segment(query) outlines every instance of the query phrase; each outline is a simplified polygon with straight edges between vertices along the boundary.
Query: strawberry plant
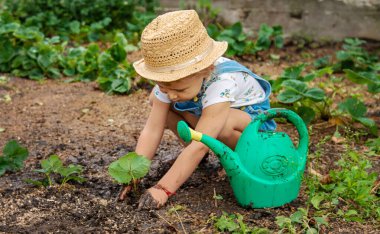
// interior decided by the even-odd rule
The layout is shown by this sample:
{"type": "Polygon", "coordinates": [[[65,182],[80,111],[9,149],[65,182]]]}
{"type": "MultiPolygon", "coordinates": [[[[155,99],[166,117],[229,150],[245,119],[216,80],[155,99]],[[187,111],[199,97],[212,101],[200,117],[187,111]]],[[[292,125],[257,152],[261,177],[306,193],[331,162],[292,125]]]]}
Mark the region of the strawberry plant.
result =
{"type": "MultiPolygon", "coordinates": [[[[105,39],[108,37],[107,32],[126,30],[140,33],[147,23],[155,17],[155,9],[158,5],[158,1],[154,0],[115,0],[111,1],[95,0],[78,0],[74,1],[68,0],[57,1],[41,0],[32,1],[28,0],[2,0],[3,11],[10,13],[12,17],[27,27],[33,26],[48,36],[59,36],[65,40],[90,41],[96,41],[100,39],[105,39]],[[145,15],[146,20],[142,20],[145,15]]],[[[139,34],[133,36],[138,38],[139,34]]]]}
{"type": "Polygon", "coordinates": [[[82,177],[81,174],[83,170],[82,166],[78,165],[71,164],[65,167],[60,159],[57,155],[51,155],[49,158],[41,161],[41,169],[34,170],[38,172],[45,174],[45,180],[34,180],[28,179],[24,181],[38,186],[42,186],[49,187],[53,185],[52,175],[55,174],[59,175],[61,178],[60,184],[60,188],[65,185],[68,181],[72,180],[81,183],[85,181],[85,178],[82,177]]]}
{"type": "Polygon", "coordinates": [[[126,39],[122,33],[117,33],[115,36],[115,42],[110,48],[103,52],[99,55],[98,60],[99,71],[97,81],[101,89],[109,93],[113,92],[118,93],[125,93],[129,91],[131,87],[131,77],[135,77],[136,73],[131,64],[126,60],[128,43],[126,39]]]}
{"type": "Polygon", "coordinates": [[[0,176],[1,176],[7,171],[15,171],[20,170],[23,166],[24,161],[25,161],[28,156],[29,153],[27,149],[21,146],[17,141],[13,140],[7,142],[7,143],[3,149],[3,153],[1,157],[0,158],[0,176]]]}
{"type": "Polygon", "coordinates": [[[282,27],[278,25],[271,27],[266,24],[261,24],[259,29],[258,36],[255,46],[255,50],[257,51],[264,50],[268,50],[272,44],[274,44],[276,48],[282,48],[284,43],[282,27]]]}
{"type": "Polygon", "coordinates": [[[135,190],[136,188],[137,180],[143,177],[148,173],[151,161],[145,157],[138,154],[134,152],[131,152],[121,157],[117,160],[111,163],[108,169],[108,171],[112,178],[118,182],[124,185],[129,185],[133,183],[135,190]]]}
{"type": "Polygon", "coordinates": [[[229,45],[226,55],[230,56],[248,54],[254,54],[262,50],[268,50],[273,43],[277,48],[282,48],[283,44],[282,27],[280,26],[269,27],[268,25],[262,24],[259,30],[258,36],[256,40],[248,40],[248,36],[243,32],[242,24],[240,22],[236,22],[236,23],[230,26],[223,28],[214,24],[210,24],[207,26],[207,30],[210,36],[217,40],[222,41],[227,41],[229,45]]]}

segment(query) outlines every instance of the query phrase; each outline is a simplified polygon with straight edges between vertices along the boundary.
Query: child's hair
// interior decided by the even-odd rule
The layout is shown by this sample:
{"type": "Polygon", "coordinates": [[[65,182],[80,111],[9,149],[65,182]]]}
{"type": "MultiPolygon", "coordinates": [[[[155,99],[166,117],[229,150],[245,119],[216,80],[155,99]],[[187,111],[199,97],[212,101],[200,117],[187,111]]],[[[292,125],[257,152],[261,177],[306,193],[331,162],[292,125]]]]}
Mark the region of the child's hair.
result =
{"type": "Polygon", "coordinates": [[[146,26],[141,37],[141,48],[144,58],[136,62],[133,65],[138,74],[148,79],[163,82],[168,82],[177,80],[195,73],[208,67],[213,64],[215,60],[222,56],[226,50],[228,45],[227,42],[222,42],[214,41],[207,33],[207,31],[200,20],[198,14],[193,10],[178,11],[170,12],[159,16],[146,26]]]}

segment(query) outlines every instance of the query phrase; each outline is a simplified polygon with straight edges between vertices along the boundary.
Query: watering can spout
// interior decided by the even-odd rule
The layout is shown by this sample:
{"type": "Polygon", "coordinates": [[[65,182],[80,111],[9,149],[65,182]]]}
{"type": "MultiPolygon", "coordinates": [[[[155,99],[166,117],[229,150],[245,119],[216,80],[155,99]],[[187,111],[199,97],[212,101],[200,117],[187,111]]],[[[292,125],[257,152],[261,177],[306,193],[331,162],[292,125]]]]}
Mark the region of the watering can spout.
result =
{"type": "Polygon", "coordinates": [[[179,121],[177,125],[177,130],[180,137],[187,143],[193,140],[201,142],[210,148],[216,155],[219,159],[227,174],[227,175],[232,176],[238,173],[241,173],[242,171],[240,160],[237,154],[230,148],[220,141],[205,134],[203,134],[192,129],[183,121],[179,121]]]}

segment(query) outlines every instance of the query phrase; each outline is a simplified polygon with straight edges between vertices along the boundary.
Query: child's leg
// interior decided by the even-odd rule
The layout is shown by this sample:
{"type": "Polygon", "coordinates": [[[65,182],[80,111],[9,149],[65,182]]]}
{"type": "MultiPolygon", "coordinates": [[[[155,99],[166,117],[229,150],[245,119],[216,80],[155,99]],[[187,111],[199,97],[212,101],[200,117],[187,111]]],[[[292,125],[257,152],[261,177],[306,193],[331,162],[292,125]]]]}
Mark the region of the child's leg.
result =
{"type": "MultiPolygon", "coordinates": [[[[238,140],[240,137],[242,132],[245,128],[251,121],[251,117],[245,112],[234,108],[230,108],[229,116],[222,131],[217,138],[217,139],[221,141],[231,148],[234,149],[236,145],[238,140]]],[[[199,119],[200,118],[188,112],[182,112],[171,109],[168,116],[166,124],[169,129],[180,139],[183,144],[184,142],[178,137],[177,130],[177,124],[180,120],[184,120],[193,128],[195,127],[199,119]]]]}
{"type": "MultiPolygon", "coordinates": [[[[239,138],[242,132],[251,121],[250,115],[240,109],[230,108],[229,116],[224,127],[222,131],[216,139],[220,140],[231,148],[234,149],[239,138]]],[[[183,112],[175,110],[172,107],[168,115],[166,123],[168,129],[170,129],[180,140],[185,146],[186,144],[179,137],[177,133],[177,123],[181,120],[185,121],[194,129],[199,119],[199,117],[192,114],[188,112],[183,112]]],[[[151,105],[154,95],[152,91],[149,98],[151,105]]]]}

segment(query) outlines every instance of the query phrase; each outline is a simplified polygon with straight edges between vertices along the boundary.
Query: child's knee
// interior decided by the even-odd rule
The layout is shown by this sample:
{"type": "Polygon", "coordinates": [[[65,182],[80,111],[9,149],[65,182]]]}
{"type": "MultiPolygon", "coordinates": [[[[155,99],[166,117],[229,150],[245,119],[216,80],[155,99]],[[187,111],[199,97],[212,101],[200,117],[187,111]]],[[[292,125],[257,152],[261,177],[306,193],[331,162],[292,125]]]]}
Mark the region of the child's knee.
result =
{"type": "Polygon", "coordinates": [[[235,131],[236,131],[232,125],[230,124],[228,124],[228,120],[227,122],[220,133],[219,132],[218,139],[219,139],[223,141],[225,139],[231,139],[231,137],[233,137],[235,131]]]}

